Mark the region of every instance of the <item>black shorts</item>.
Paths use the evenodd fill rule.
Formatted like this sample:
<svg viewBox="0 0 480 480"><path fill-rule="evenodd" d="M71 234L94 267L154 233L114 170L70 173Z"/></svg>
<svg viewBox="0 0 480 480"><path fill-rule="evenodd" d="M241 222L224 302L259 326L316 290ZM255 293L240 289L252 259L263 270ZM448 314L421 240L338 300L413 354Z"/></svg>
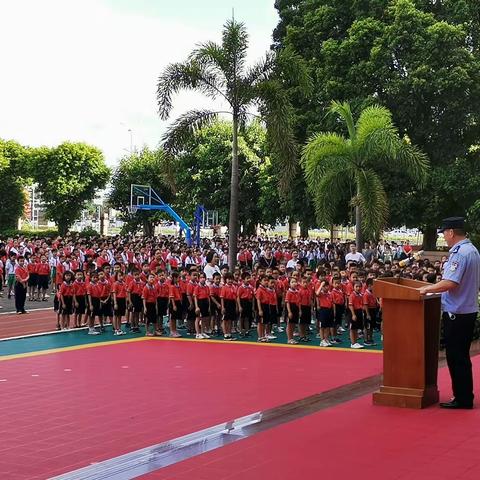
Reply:
<svg viewBox="0 0 480 480"><path fill-rule="evenodd" d="M332 308L320 307L317 311L317 319L319 320L321 328L333 328L334 324L334 319L333 310Z"/></svg>
<svg viewBox="0 0 480 480"><path fill-rule="evenodd" d="M228 321L235 321L236 319L236 300L224 299L224 304L225 312L223 316L223 320Z"/></svg>
<svg viewBox="0 0 480 480"><path fill-rule="evenodd" d="M196 317L195 306L194 301L192 296L192 304L191 306L187 299L187 311L186 309L187 315L187 320L194 321Z"/></svg>
<svg viewBox="0 0 480 480"><path fill-rule="evenodd" d="M60 311L62 315L71 315L73 312L73 296L64 296L63 298L63 302L65 306L66 307L61 306Z"/></svg>
<svg viewBox="0 0 480 480"><path fill-rule="evenodd" d="M253 302L250 300L244 299L240 299L240 304L242 309L241 318L247 320L250 322L254 321L253 320Z"/></svg>
<svg viewBox="0 0 480 480"><path fill-rule="evenodd" d="M171 307L170 310L171 319L174 320L182 320L183 316L183 314L182 301L178 300L175 300L175 302L176 310Z"/></svg>
<svg viewBox="0 0 480 480"><path fill-rule="evenodd" d="M258 317L259 319L259 323L264 324L269 324L270 322L270 306L271 305L262 303L261 306L263 315Z"/></svg>
<svg viewBox="0 0 480 480"><path fill-rule="evenodd" d="M340 326L342 323L343 316L345 311L345 305L343 304L335 304L335 314L334 323L336 326Z"/></svg>
<svg viewBox="0 0 480 480"><path fill-rule="evenodd" d="M55 294L53 304L55 313L56 312L60 310L60 304L59 299L57 294Z"/></svg>
<svg viewBox="0 0 480 480"><path fill-rule="evenodd" d="M210 315L209 300L207 299L197 299L198 306L200 310L200 315L198 315L202 318L209 317Z"/></svg>
<svg viewBox="0 0 480 480"><path fill-rule="evenodd" d="M92 308L91 315L94 317L99 317L103 316L100 302L100 298L96 297L92 297L91 300L92 304Z"/></svg>
<svg viewBox="0 0 480 480"><path fill-rule="evenodd" d="M312 311L310 306L301 305L300 308L300 324L305 325L307 325L311 323L311 321Z"/></svg>
<svg viewBox="0 0 480 480"><path fill-rule="evenodd" d="M48 289L49 281L49 275L39 275L38 278L38 288L41 289L46 290Z"/></svg>
<svg viewBox="0 0 480 480"><path fill-rule="evenodd" d="M277 297L277 311L281 319L282 317L283 319L284 309L283 301L282 297Z"/></svg>
<svg viewBox="0 0 480 480"><path fill-rule="evenodd" d="M28 286L32 287L36 287L38 284L38 274L33 272L31 273L30 273L28 281Z"/></svg>
<svg viewBox="0 0 480 480"><path fill-rule="evenodd" d="M75 313L78 314L84 314L86 310L86 301L85 296L76 296L76 301L78 305L78 306L75 307Z"/></svg>
<svg viewBox="0 0 480 480"><path fill-rule="evenodd" d="M218 307L217 306L212 299L213 297L221 306L221 300L220 298L216 296L212 296L210 302L210 307L211 315L213 316L222 314L221 313L221 309Z"/></svg>
<svg viewBox="0 0 480 480"><path fill-rule="evenodd" d="M112 317L113 315L113 307L111 299L109 299L105 302L100 301L101 314L102 316L107 317ZM106 299L102 299L100 300L104 300Z"/></svg>
<svg viewBox="0 0 480 480"><path fill-rule="evenodd" d="M148 324L153 324L157 322L157 314L156 303L152 303L148 302L150 303L146 303L146 313L145 317L147 325Z"/></svg>
<svg viewBox="0 0 480 480"><path fill-rule="evenodd" d="M139 313L143 311L143 303L142 299L140 295L135 293L131 293L131 295L132 311L135 313Z"/></svg>
<svg viewBox="0 0 480 480"><path fill-rule="evenodd" d="M115 316L124 316L126 313L126 298L118 298L118 296L116 300L117 306L117 308L114 308L114 312Z"/></svg>
<svg viewBox="0 0 480 480"><path fill-rule="evenodd" d="M364 311L359 309L360 310L355 310L355 314L357 318L355 322L351 317L350 322L350 330L354 330L363 329L364 327Z"/></svg>
<svg viewBox="0 0 480 480"><path fill-rule="evenodd" d="M278 315L277 306L276 304L274 305L270 305L270 312L269 319L269 323L274 324L276 324L278 321Z"/></svg>
<svg viewBox="0 0 480 480"><path fill-rule="evenodd" d="M159 318L161 319L168 314L169 298L167 297L158 297L157 300L157 313Z"/></svg>
<svg viewBox="0 0 480 480"><path fill-rule="evenodd" d="M290 303L290 309L292 314L292 318L289 317L288 319L288 323L293 324L298 324L300 319L300 309L298 305L294 303Z"/></svg>
<svg viewBox="0 0 480 480"><path fill-rule="evenodd" d="M370 320L366 319L364 323L368 323L368 328L373 329L375 328L377 324L377 320L379 308L378 307L376 308L368 308L369 313L370 317Z"/></svg>

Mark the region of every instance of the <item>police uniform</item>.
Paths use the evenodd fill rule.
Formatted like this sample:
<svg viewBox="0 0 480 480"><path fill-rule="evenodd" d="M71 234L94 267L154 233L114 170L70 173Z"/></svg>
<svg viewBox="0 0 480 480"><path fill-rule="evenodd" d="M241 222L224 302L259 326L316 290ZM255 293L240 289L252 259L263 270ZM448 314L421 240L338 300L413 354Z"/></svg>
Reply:
<svg viewBox="0 0 480 480"><path fill-rule="evenodd" d="M470 347L473 337L474 327L478 311L478 296L480 285L480 255L478 251L469 239L463 239L451 247L448 260L444 266L442 279L451 281L457 284L455 288L446 292L442 293L442 306L447 363L451 375L454 398L454 403L463 408L470 408L473 404L473 389L472 366L469 353ZM439 232L449 229L464 229L464 220L461 216L444 219L442 227ZM451 403L443 406L451 406Z"/></svg>

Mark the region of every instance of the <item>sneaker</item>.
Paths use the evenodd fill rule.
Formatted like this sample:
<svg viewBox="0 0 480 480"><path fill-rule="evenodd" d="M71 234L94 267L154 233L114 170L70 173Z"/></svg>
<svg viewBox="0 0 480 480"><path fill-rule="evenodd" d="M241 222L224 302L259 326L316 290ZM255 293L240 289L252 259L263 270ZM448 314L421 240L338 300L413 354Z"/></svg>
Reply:
<svg viewBox="0 0 480 480"><path fill-rule="evenodd" d="M204 339L205 337L201 334L196 334L195 337L197 339Z"/></svg>
<svg viewBox="0 0 480 480"><path fill-rule="evenodd" d="M321 339L321 334L319 333L317 333L316 336L317 339Z"/></svg>
<svg viewBox="0 0 480 480"><path fill-rule="evenodd" d="M118 335L123 336L121 335L126 335L126 332L122 330L119 330L118 333Z"/></svg>
<svg viewBox="0 0 480 480"><path fill-rule="evenodd" d="M278 332L284 332L285 330L285 328L283 327L278 327Z"/></svg>
<svg viewBox="0 0 480 480"><path fill-rule="evenodd" d="M204 339L209 339L210 337L211 336L206 333L204 333L202 334Z"/></svg>
<svg viewBox="0 0 480 480"><path fill-rule="evenodd" d="M265 337L259 337L257 340L258 342L267 343L270 341Z"/></svg>
<svg viewBox="0 0 480 480"><path fill-rule="evenodd" d="M299 337L301 335L297 332L294 332L293 336L295 337Z"/></svg>
<svg viewBox="0 0 480 480"><path fill-rule="evenodd" d="M346 329L340 326L338 329L338 332L342 333L346 332Z"/></svg>
<svg viewBox="0 0 480 480"><path fill-rule="evenodd" d="M299 340L300 342L304 342L305 343L310 342L310 339L306 337L300 337Z"/></svg>
<svg viewBox="0 0 480 480"><path fill-rule="evenodd" d="M225 335L224 338L225 341L232 341L233 339L231 336L227 335Z"/></svg>
<svg viewBox="0 0 480 480"><path fill-rule="evenodd" d="M175 333L171 333L170 336L171 337L175 338L179 338L183 336L177 332Z"/></svg>
<svg viewBox="0 0 480 480"><path fill-rule="evenodd" d="M268 334L267 333L266 338L270 340L277 339L277 336L276 336L272 334Z"/></svg>
<svg viewBox="0 0 480 480"><path fill-rule="evenodd" d="M373 343L369 341L364 341L364 346L373 346Z"/></svg>
<svg viewBox="0 0 480 480"><path fill-rule="evenodd" d="M364 346L360 344L358 342L354 344L351 344L351 348L354 349L363 349L364 347Z"/></svg>
<svg viewBox="0 0 480 480"><path fill-rule="evenodd" d="M294 339L290 339L292 340L288 340L288 344L298 344L298 342Z"/></svg>
<svg viewBox="0 0 480 480"><path fill-rule="evenodd" d="M89 335L98 335L101 333L99 332L94 329L89 329L88 334Z"/></svg>
<svg viewBox="0 0 480 480"><path fill-rule="evenodd" d="M329 341L324 340L323 339L320 343L320 347L328 347L332 345L328 342Z"/></svg>

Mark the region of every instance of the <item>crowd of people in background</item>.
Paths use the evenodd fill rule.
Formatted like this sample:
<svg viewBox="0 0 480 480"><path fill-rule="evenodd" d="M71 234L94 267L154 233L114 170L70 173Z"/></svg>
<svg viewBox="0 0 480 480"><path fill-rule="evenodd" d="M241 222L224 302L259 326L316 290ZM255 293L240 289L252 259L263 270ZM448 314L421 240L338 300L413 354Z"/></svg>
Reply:
<svg viewBox="0 0 480 480"><path fill-rule="evenodd" d="M228 241L223 238L202 239L200 247L188 247L181 239L169 236L152 238L123 236L85 239L72 236L63 238L11 238L0 240L0 295L14 296L17 314L27 314L26 306L48 301L52 295L57 314L57 329L88 327L88 334L99 335L111 324L114 335L124 335L127 329L133 333L141 333L140 326L144 324L147 335L194 336L198 339L222 338L226 341L249 337L256 331L258 342L270 342L285 330L287 343L312 342L316 338L322 348L342 343L342 335L348 333L351 348L358 349L375 345L374 332L381 330L381 300L376 298L372 289L374 279L381 277L403 277L434 283L441 279L443 264L447 258L431 262L428 258L412 259L413 249L408 241L365 243L361 250L351 241L251 237L239 238L237 264L232 269L227 265Z"/></svg>

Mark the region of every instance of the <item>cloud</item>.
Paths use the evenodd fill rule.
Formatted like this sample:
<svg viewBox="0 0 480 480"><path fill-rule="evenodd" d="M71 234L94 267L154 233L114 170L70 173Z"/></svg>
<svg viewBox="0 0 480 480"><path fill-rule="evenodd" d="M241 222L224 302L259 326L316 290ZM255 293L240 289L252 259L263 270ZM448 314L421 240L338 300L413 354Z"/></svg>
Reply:
<svg viewBox="0 0 480 480"><path fill-rule="evenodd" d="M173 17L151 16L146 13L114 8L114 2L104 3L93 0L72 1L58 0L18 0L14 2L1 2L0 15L3 19L0 40L2 46L2 74L0 78L0 138L12 138L27 145L55 145L65 140L84 141L98 146L103 150L109 164L113 165L131 145L128 128L132 129L134 143L138 148L145 144L153 147L157 144L168 122L161 122L156 114L155 89L157 76L168 63L183 60L198 41L220 40L221 26L215 31L189 18L184 21ZM211 102L197 94L187 93L176 97L171 119L193 106L200 108L211 106ZM271 31L263 31L257 24L251 32L252 41L251 58L258 58L269 47Z"/></svg>

